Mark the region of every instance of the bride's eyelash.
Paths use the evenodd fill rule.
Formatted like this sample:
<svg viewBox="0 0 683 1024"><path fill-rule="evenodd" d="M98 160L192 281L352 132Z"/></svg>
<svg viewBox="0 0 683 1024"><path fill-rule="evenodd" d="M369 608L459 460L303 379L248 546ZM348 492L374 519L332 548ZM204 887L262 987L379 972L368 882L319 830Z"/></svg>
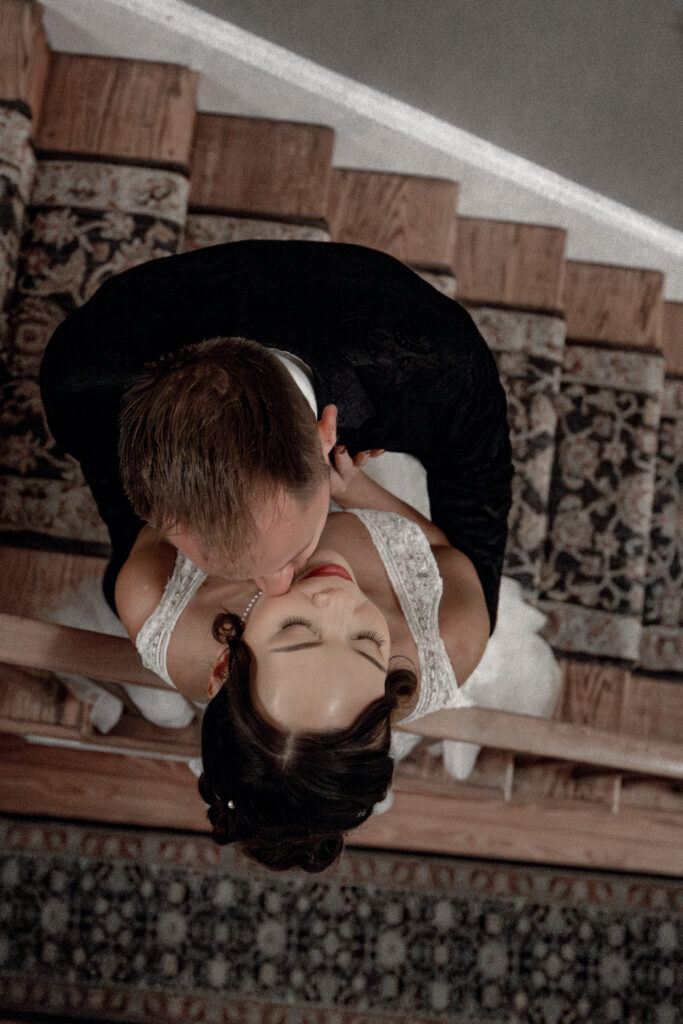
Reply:
<svg viewBox="0 0 683 1024"><path fill-rule="evenodd" d="M284 630L293 626L302 626L311 630L312 632L317 633L316 627L310 620L299 617L290 617L280 623L280 630ZM369 639L373 642L381 649L385 645L385 641L383 637L375 631L365 631L354 635L353 640Z"/></svg>
<svg viewBox="0 0 683 1024"><path fill-rule="evenodd" d="M385 640L381 635L374 631L366 631L355 635L354 640L365 639L369 639L377 644L380 649L385 645Z"/></svg>
<svg viewBox="0 0 683 1024"><path fill-rule="evenodd" d="M291 626L299 625L307 627L314 632L316 631L311 621L300 617L290 617L282 622L279 629L283 630Z"/></svg>

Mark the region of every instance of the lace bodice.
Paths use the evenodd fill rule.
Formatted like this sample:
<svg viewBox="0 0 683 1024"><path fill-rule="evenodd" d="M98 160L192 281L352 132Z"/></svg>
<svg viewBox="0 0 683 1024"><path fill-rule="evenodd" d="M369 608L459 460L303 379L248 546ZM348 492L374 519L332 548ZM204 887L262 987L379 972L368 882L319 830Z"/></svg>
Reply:
<svg viewBox="0 0 683 1024"><path fill-rule="evenodd" d="M168 673L167 664L167 652L171 636L182 613L208 575L178 551L176 557L173 572L169 579L159 603L137 634L135 644L144 666L153 671L170 685L176 687Z"/></svg>
<svg viewBox="0 0 683 1024"><path fill-rule="evenodd" d="M418 525L394 513L360 509L351 511L366 527L383 563L417 647L420 673L420 691L417 704L413 712L402 721L402 726L433 711L464 706L471 706L472 702L461 692L439 631L439 607L443 589L443 582L427 539ZM394 732L391 752L398 753L409 739L408 735Z"/></svg>

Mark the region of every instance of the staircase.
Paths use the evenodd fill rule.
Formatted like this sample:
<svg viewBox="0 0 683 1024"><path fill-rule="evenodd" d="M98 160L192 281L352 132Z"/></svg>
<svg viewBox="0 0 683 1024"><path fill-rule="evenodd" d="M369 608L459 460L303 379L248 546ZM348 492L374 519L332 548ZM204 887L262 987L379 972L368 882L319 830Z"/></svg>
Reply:
<svg viewBox="0 0 683 1024"><path fill-rule="evenodd" d="M555 719L657 744L680 742L683 719L683 606L681 596L681 462L683 451L683 304L664 302L662 273L565 260L566 233L559 228L457 216L458 184L451 180L333 167L334 133L325 126L196 113L196 74L186 68L132 60L51 53L43 36L38 5L21 0L0 0L0 286L3 405L0 456L3 490L0 499L0 612L31 617L61 602L74 585L103 571L108 538L79 472L48 437L36 379L44 345L63 316L86 300L107 277L143 261L180 251L245 238L311 239L351 242L387 251L468 308L495 354L508 396L516 473L505 571L548 616L547 635L563 664L564 684ZM677 784L666 779L487 748L466 784L447 778L425 741L397 773L395 807L354 834L359 844L666 873L680 870L682 803ZM197 752L197 727L160 731L128 709L108 735L96 733L87 706L71 696L48 669L0 665L0 810L96 819L106 806L107 820L205 830L204 813L182 759ZM24 736L75 746L68 759L58 747L26 742Z"/></svg>

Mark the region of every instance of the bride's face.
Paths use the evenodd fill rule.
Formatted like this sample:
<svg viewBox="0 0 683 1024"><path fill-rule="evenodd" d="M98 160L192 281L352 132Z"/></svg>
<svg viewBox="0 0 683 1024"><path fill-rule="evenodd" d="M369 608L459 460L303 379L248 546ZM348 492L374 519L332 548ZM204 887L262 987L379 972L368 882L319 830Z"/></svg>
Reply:
<svg viewBox="0 0 683 1024"><path fill-rule="evenodd" d="M318 550L286 594L274 597L262 596L255 604L246 623L244 639L255 655L257 666L254 697L257 708L284 729L324 731L348 727L367 705L384 694L390 642L388 625L379 608L368 600L357 584L349 564L340 554L330 550Z"/></svg>

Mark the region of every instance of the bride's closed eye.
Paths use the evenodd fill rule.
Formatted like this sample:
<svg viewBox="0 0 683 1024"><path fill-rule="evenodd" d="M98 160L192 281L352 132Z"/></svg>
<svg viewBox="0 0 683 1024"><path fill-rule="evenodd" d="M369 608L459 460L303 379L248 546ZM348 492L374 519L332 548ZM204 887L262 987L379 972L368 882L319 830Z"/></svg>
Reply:
<svg viewBox="0 0 683 1024"><path fill-rule="evenodd" d="M297 617L291 617L280 623L279 629L282 631L294 626L303 626L307 628L318 636L318 631L312 622L308 619Z"/></svg>
<svg viewBox="0 0 683 1024"><path fill-rule="evenodd" d="M295 626L301 626L307 628L317 636L320 636L319 631L316 627L310 620L299 617L290 617L280 623L279 628L281 632ZM372 641L380 650L385 644L385 640L380 634L375 631L364 631L354 635L351 639L354 641L366 639Z"/></svg>
<svg viewBox="0 0 683 1024"><path fill-rule="evenodd" d="M366 631L355 635L352 639L355 640L368 639L372 641L381 649L385 644L385 639L375 631Z"/></svg>

